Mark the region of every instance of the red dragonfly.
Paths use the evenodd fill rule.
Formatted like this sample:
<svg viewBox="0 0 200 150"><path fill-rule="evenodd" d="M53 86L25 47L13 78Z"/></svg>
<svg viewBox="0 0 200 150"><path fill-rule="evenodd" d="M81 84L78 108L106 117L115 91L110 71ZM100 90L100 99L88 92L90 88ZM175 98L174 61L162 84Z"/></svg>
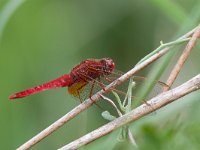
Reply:
<svg viewBox="0 0 200 150"><path fill-rule="evenodd" d="M40 92L56 88L64 87L68 87L68 93L72 95L79 98L81 100L80 94L89 83L92 83L90 94L87 96L91 97L94 86L95 80L100 81L100 78L105 77L109 75L114 71L115 67L115 65L112 59L108 58L104 58L100 59L88 59L82 62L73 68L69 74L66 74L56 79L46 83L30 88L20 92L14 94L8 97L12 100L14 99L21 98Z"/></svg>

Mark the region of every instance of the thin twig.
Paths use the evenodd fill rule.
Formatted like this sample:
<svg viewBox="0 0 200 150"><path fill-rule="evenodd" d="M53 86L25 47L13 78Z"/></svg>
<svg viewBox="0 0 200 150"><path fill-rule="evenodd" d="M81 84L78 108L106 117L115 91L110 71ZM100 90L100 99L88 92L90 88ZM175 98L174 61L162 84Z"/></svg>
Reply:
<svg viewBox="0 0 200 150"><path fill-rule="evenodd" d="M168 91L164 92L153 98L147 102L149 104L143 104L138 107L130 112L101 127L89 133L78 139L59 149L60 150L71 150L76 149L92 141L105 135L122 126L133 121L137 120L142 117L176 100L186 95L199 89L200 89L200 74L190 80L186 82L178 87ZM153 107L154 109L151 108Z"/></svg>
<svg viewBox="0 0 200 150"><path fill-rule="evenodd" d="M129 127L128 132L128 136L131 143L136 147L138 147L138 146L132 133Z"/></svg>
<svg viewBox="0 0 200 150"><path fill-rule="evenodd" d="M119 116L122 116L122 114L113 101L107 97L103 95L101 95L101 98L107 101L114 107L117 112Z"/></svg>
<svg viewBox="0 0 200 150"><path fill-rule="evenodd" d="M182 53L182 54L179 58L176 64L171 72L169 77L166 83L166 84L169 85L164 87L164 91L165 91L169 90L172 85L176 79L185 62L189 56L192 50L197 42L197 41L200 36L200 24L195 30L192 36L192 37L186 46L183 52Z"/></svg>
<svg viewBox="0 0 200 150"><path fill-rule="evenodd" d="M126 80L128 79L136 73L144 68L162 56L169 51L169 48L163 48L165 49L161 50L155 54L139 64L129 71L116 80L111 83L102 90L97 93L90 98L92 99L88 99L76 107L59 119L52 124L48 127L39 133L31 139L19 147L18 150L25 150L30 148L52 133L58 129L62 126L80 113L85 110L100 99L101 95L111 90L122 83ZM194 31L194 29L184 35L183 38L189 37Z"/></svg>

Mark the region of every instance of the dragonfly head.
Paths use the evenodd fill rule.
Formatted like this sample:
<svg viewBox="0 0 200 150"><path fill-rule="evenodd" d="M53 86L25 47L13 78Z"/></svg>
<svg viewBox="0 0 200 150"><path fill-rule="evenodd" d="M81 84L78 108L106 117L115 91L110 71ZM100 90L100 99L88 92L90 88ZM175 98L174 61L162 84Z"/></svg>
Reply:
<svg viewBox="0 0 200 150"><path fill-rule="evenodd" d="M103 67L103 72L104 70L105 74L109 74L113 72L115 68L115 64L112 59L108 58L105 58L101 59L100 63L101 63Z"/></svg>

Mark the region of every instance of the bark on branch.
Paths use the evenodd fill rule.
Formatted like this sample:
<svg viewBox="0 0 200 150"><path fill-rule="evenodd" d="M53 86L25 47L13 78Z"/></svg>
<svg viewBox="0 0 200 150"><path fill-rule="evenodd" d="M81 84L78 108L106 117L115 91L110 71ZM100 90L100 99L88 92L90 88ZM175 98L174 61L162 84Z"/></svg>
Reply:
<svg viewBox="0 0 200 150"><path fill-rule="evenodd" d="M89 133L78 139L59 149L60 150L71 150L76 149L92 141L105 135L122 126L133 121L137 120L142 117L166 105L174 101L179 99L179 98L184 96L199 89L200 87L200 74L190 80L186 82L178 87L168 91L162 93L148 101L147 100L147 104L143 104L138 107L130 112L105 125Z"/></svg>

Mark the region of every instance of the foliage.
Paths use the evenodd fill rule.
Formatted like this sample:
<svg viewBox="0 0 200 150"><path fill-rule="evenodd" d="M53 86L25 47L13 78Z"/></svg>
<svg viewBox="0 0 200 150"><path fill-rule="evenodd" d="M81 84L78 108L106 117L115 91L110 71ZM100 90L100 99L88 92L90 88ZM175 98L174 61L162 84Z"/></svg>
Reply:
<svg viewBox="0 0 200 150"><path fill-rule="evenodd" d="M104 0L87 0L83 1L79 0L72 1L66 0L28 0L24 1L16 0L0 0L0 60L1 80L0 89L1 93L0 98L0 126L1 136L0 149L15 149L40 131L47 127L51 123L80 103L67 94L65 89L52 90L19 100L13 101L8 101L8 96L12 93L52 79L68 72L74 65L87 58L96 58L109 57L113 58L116 63L118 69L124 72L134 66L140 59L158 46L160 41L168 42L188 31L199 24L200 18L200 2L197 0L165 0L161 1L157 0L141 1L132 0L120 1L112 0L108 1ZM133 123L129 126L133 134L140 149L200 149L198 140L200 135L199 118L199 90L195 94L185 97L183 101L179 101L138 121ZM104 124L105 120L101 116L101 110L94 106L71 121L65 126L35 146L33 149L56 149L92 130ZM159 79L164 79L168 76L171 65L176 61L177 53L172 53L140 73L150 76L148 78ZM81 149L100 149L104 148L111 149L132 149L131 145L125 142L120 143L117 139L120 129L110 134L89 144ZM177 80L175 86L199 73L199 54L197 46L188 62L186 64ZM104 101L100 102L101 107L107 109L114 109ZM173 52L178 52L184 47L177 47Z"/></svg>

